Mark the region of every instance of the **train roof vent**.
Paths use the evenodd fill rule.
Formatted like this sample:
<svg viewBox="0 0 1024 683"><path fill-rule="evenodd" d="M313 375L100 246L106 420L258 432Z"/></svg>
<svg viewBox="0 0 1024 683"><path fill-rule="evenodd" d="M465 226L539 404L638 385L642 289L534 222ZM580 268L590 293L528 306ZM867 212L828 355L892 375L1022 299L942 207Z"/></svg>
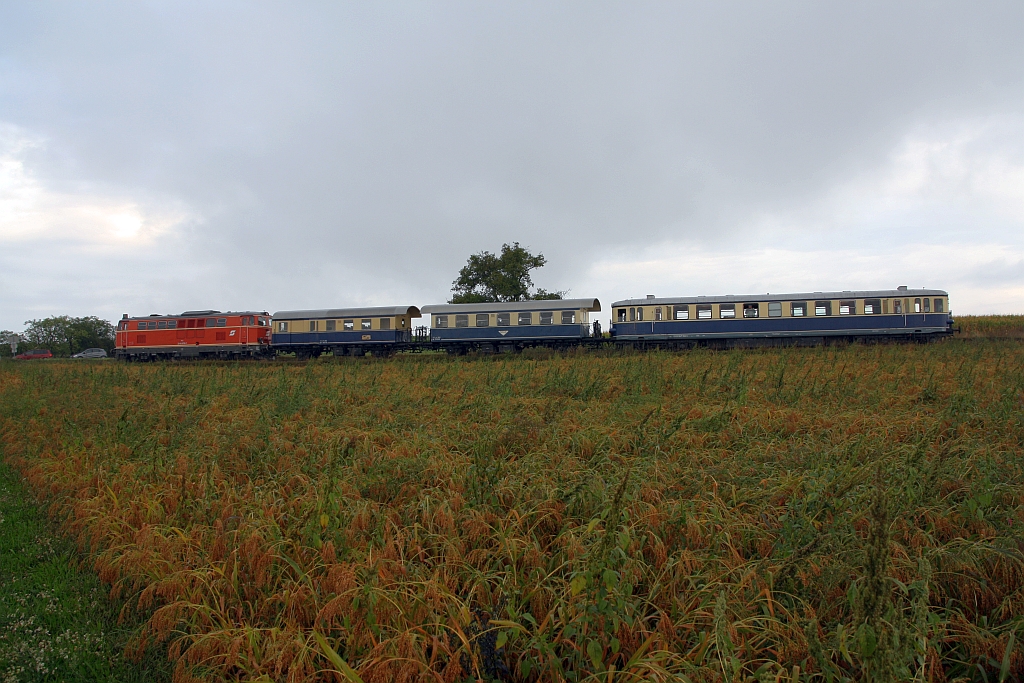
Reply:
<svg viewBox="0 0 1024 683"><path fill-rule="evenodd" d="M181 314L181 316L200 316L214 314L218 314L221 312L217 310L197 310L195 311L186 311Z"/></svg>
<svg viewBox="0 0 1024 683"><path fill-rule="evenodd" d="M655 295L651 294L649 294L645 296L647 297L645 298L650 299L655 299Z"/></svg>
<svg viewBox="0 0 1024 683"><path fill-rule="evenodd" d="M904 285L900 286L898 286L897 289L899 291L906 291L908 290L908 286Z"/></svg>

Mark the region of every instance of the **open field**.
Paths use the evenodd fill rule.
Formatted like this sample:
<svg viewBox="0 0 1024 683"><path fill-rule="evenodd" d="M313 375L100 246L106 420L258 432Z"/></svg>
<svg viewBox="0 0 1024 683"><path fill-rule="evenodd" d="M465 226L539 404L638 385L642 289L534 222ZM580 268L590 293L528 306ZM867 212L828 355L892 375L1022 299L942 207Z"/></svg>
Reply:
<svg viewBox="0 0 1024 683"><path fill-rule="evenodd" d="M990 316L956 316L954 320L958 338L972 339L985 338L1005 338L1024 339L1024 315L992 315Z"/></svg>
<svg viewBox="0 0 1024 683"><path fill-rule="evenodd" d="M22 473L120 596L147 622L128 649L141 652L152 640L166 644L179 680L568 680L572 681L1007 680L1024 676L1024 650L1017 646L1024 609L1024 345L1014 341L693 353L449 359L437 357L206 365L128 365L57 362L0 365L0 434L4 457Z"/></svg>

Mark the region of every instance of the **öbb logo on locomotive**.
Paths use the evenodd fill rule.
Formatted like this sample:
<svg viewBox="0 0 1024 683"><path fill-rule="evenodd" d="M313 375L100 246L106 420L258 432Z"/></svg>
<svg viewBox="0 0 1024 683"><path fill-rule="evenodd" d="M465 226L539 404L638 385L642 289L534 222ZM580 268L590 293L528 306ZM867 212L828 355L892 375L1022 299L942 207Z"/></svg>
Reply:
<svg viewBox="0 0 1024 683"><path fill-rule="evenodd" d="M390 355L402 351L443 350L454 354L513 352L532 347L562 348L609 345L642 348L735 347L865 341L931 341L952 335L948 293L942 290L901 288L897 289L767 294L626 299L612 303L608 334L603 333L595 314L603 311L597 298L585 298L483 303L298 310L276 312L195 310L175 315L123 316L117 325L115 357L123 360L272 358L281 354L295 354L299 359L331 354L338 356ZM426 316L428 325L414 326L414 321Z"/></svg>

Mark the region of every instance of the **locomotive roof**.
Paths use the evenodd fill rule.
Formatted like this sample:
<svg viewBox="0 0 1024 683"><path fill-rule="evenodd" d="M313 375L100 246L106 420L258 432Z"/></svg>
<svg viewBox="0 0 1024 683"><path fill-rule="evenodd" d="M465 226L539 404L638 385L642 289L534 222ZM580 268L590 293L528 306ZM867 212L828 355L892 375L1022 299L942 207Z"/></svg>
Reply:
<svg viewBox="0 0 1024 683"><path fill-rule="evenodd" d="M579 299L535 300L512 302L497 302L454 304L441 304L424 306L421 310L424 314L447 313L501 312L555 310L576 310L601 311L600 303L597 298Z"/></svg>
<svg viewBox="0 0 1024 683"><path fill-rule="evenodd" d="M773 301L876 298L898 298L910 296L948 296L947 291L932 289L890 289L888 290L857 290L771 294L729 295L707 296L627 299L613 303L611 307L669 304L725 303Z"/></svg>
<svg viewBox="0 0 1024 683"><path fill-rule="evenodd" d="M265 316L269 317L269 313L265 311L232 311L224 312L213 310L199 310L195 311L188 311L178 314L171 313L163 314L151 314L147 316L125 316L121 320L146 320L158 318L180 318L218 316L233 316L244 315Z"/></svg>
<svg viewBox="0 0 1024 683"><path fill-rule="evenodd" d="M413 318L420 318L420 310L415 306L394 306L390 307L372 307L337 309L317 309L282 311L275 313L272 317L276 320L302 320L328 318L386 317L407 315Z"/></svg>

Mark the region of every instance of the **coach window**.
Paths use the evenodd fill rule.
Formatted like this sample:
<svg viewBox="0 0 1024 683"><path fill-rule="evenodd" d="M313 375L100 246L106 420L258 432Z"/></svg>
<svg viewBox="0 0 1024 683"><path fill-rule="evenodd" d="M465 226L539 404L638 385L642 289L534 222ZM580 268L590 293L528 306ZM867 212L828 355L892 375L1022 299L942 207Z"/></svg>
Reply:
<svg viewBox="0 0 1024 683"><path fill-rule="evenodd" d="M317 330L317 321L313 320L309 321L309 331L312 332L316 332Z"/></svg>
<svg viewBox="0 0 1024 683"><path fill-rule="evenodd" d="M879 299L866 299L864 302L864 315L874 315L882 313Z"/></svg>
<svg viewBox="0 0 1024 683"><path fill-rule="evenodd" d="M372 322L371 319L361 319L361 330L370 330L372 326Z"/></svg>
<svg viewBox="0 0 1024 683"><path fill-rule="evenodd" d="M325 330L329 332L336 331L336 320L327 320L325 323Z"/></svg>
<svg viewBox="0 0 1024 683"><path fill-rule="evenodd" d="M469 326L469 314L457 314L455 317L455 328L465 328Z"/></svg>
<svg viewBox="0 0 1024 683"><path fill-rule="evenodd" d="M489 314L484 313L482 314L476 314L475 323L477 327L487 327L489 324Z"/></svg>
<svg viewBox="0 0 1024 683"><path fill-rule="evenodd" d="M937 314L943 312L943 299L937 297L934 301L934 310Z"/></svg>
<svg viewBox="0 0 1024 683"><path fill-rule="evenodd" d="M448 328L448 315L439 315L435 317L435 328ZM346 321L347 326L350 321Z"/></svg>
<svg viewBox="0 0 1024 683"><path fill-rule="evenodd" d="M851 315L856 314L856 301L840 301L839 311L840 315Z"/></svg>
<svg viewBox="0 0 1024 683"><path fill-rule="evenodd" d="M279 321L278 328L278 332L279 332L283 333L288 332L288 322L286 321Z"/></svg>
<svg viewBox="0 0 1024 683"><path fill-rule="evenodd" d="M768 302L768 317L782 317L782 306L781 302Z"/></svg>
<svg viewBox="0 0 1024 683"><path fill-rule="evenodd" d="M720 304L719 307L720 318L724 319L735 318L736 311L735 304Z"/></svg>
<svg viewBox="0 0 1024 683"><path fill-rule="evenodd" d="M685 305L679 305L674 307L674 320L685 320L689 319L689 307Z"/></svg>
<svg viewBox="0 0 1024 683"><path fill-rule="evenodd" d="M643 321L644 319L644 311L643 307L637 307L636 312L637 310L636 319L638 321Z"/></svg>
<svg viewBox="0 0 1024 683"><path fill-rule="evenodd" d="M747 303L743 305L743 318L759 318L759 304L755 303Z"/></svg>
<svg viewBox="0 0 1024 683"><path fill-rule="evenodd" d="M807 315L807 307L805 302L791 302L791 317L803 317Z"/></svg>
<svg viewBox="0 0 1024 683"><path fill-rule="evenodd" d="M815 316L831 316L831 301L815 301Z"/></svg>
<svg viewBox="0 0 1024 683"><path fill-rule="evenodd" d="M576 321L576 315L575 311L561 311L561 324L574 324Z"/></svg>
<svg viewBox="0 0 1024 683"><path fill-rule="evenodd" d="M621 308L617 310L617 322L626 322L626 308Z"/></svg>
<svg viewBox="0 0 1024 683"><path fill-rule="evenodd" d="M662 319L662 308L660 307L655 307L654 312L654 320L657 321L661 321Z"/></svg>
<svg viewBox="0 0 1024 683"><path fill-rule="evenodd" d="M898 299L893 299L893 314L903 314L902 305L902 300Z"/></svg>
<svg viewBox="0 0 1024 683"><path fill-rule="evenodd" d="M343 320L343 331L354 331L354 320Z"/></svg>
<svg viewBox="0 0 1024 683"><path fill-rule="evenodd" d="M391 330L391 318L379 318L379 328L377 329L384 330Z"/></svg>
<svg viewBox="0 0 1024 683"><path fill-rule="evenodd" d="M915 298L914 303L914 313L918 313L922 312L921 299L919 298Z"/></svg>
<svg viewBox="0 0 1024 683"><path fill-rule="evenodd" d="M510 322L511 318L510 313L497 313L497 326L502 327L510 326Z"/></svg>
<svg viewBox="0 0 1024 683"><path fill-rule="evenodd" d="M696 305L697 313L697 319L712 319L712 305Z"/></svg>
<svg viewBox="0 0 1024 683"><path fill-rule="evenodd" d="M518 325L532 325L532 313L528 312L519 312L517 322Z"/></svg>
<svg viewBox="0 0 1024 683"><path fill-rule="evenodd" d="M635 321L636 319L636 309L634 308L630 308L629 311L629 320L631 321Z"/></svg>
<svg viewBox="0 0 1024 683"><path fill-rule="evenodd" d="M928 313L930 312L930 303L932 301L928 298L924 298L923 301L923 312Z"/></svg>
<svg viewBox="0 0 1024 683"><path fill-rule="evenodd" d="M540 312L540 325L549 325L553 324L553 312Z"/></svg>

